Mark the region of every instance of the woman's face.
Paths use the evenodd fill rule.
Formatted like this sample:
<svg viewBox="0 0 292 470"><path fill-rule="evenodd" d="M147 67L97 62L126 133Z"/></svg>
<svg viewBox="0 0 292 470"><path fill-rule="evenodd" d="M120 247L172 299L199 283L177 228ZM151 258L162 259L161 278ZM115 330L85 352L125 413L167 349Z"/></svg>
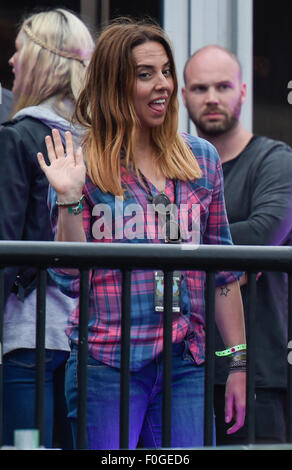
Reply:
<svg viewBox="0 0 292 470"><path fill-rule="evenodd" d="M167 54L164 48L159 42L149 41L133 48L133 55L136 62L136 78L134 87L133 100L134 107L142 129L149 129L161 125L164 121L169 102L174 89L174 84L170 62Z"/></svg>
<svg viewBox="0 0 292 470"><path fill-rule="evenodd" d="M15 45L15 51L13 55L9 60L8 62L11 67L12 67L12 71L14 75L14 79L12 91L14 95L15 95L20 84L21 80L21 68L20 55L23 45L22 37L22 33L20 32L16 38Z"/></svg>

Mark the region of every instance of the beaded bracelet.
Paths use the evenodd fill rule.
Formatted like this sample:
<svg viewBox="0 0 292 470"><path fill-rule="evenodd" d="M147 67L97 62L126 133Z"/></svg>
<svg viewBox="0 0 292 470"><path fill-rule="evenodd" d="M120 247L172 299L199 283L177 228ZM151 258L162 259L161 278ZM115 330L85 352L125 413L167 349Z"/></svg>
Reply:
<svg viewBox="0 0 292 470"><path fill-rule="evenodd" d="M80 214L83 210L83 207L82 202L85 197L83 194L80 199L78 201L66 202L56 201L56 205L60 207L67 207L70 214L76 215Z"/></svg>
<svg viewBox="0 0 292 470"><path fill-rule="evenodd" d="M69 202L56 201L56 205L62 207L74 207L79 206L82 201L85 197L83 193L79 200L75 201Z"/></svg>
<svg viewBox="0 0 292 470"><path fill-rule="evenodd" d="M242 352L235 353L230 356L230 362L236 362L244 360L248 359L247 358L247 356L246 351L242 351Z"/></svg>
<svg viewBox="0 0 292 470"><path fill-rule="evenodd" d="M244 358L243 360L233 361L230 362L229 367L229 373L236 372L246 372L247 368L247 362Z"/></svg>

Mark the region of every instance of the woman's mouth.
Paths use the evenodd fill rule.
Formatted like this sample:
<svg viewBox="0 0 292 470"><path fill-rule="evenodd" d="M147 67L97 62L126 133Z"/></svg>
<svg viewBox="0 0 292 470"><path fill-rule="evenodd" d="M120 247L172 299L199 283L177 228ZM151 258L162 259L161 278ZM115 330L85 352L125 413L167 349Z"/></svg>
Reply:
<svg viewBox="0 0 292 470"><path fill-rule="evenodd" d="M162 113L165 111L166 107L166 98L162 98L154 100L149 103L149 107L154 110L154 111L158 113Z"/></svg>

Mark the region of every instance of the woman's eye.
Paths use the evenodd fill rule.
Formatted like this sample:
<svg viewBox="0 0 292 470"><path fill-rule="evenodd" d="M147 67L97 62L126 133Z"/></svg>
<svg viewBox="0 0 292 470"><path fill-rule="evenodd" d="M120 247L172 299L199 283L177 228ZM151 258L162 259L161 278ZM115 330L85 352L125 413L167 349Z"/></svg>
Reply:
<svg viewBox="0 0 292 470"><path fill-rule="evenodd" d="M150 73L148 72L140 72L138 75L138 77L142 79L146 79L150 77Z"/></svg>

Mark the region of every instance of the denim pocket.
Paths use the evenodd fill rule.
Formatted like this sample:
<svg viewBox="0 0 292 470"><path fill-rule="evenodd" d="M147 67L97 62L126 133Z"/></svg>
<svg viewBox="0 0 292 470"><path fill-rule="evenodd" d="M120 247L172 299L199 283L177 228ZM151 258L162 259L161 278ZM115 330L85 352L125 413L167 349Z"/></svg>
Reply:
<svg viewBox="0 0 292 470"><path fill-rule="evenodd" d="M18 349L5 354L3 360L6 365L17 366L21 367L34 369L36 366L36 353L34 349L30 349L22 348L23 349Z"/></svg>
<svg viewBox="0 0 292 470"><path fill-rule="evenodd" d="M4 355L3 360L7 366L21 367L34 370L36 367L36 349L21 348L21 349L14 350ZM45 350L45 366L47 370L54 370L58 368L61 364L65 362L69 354L65 351Z"/></svg>

